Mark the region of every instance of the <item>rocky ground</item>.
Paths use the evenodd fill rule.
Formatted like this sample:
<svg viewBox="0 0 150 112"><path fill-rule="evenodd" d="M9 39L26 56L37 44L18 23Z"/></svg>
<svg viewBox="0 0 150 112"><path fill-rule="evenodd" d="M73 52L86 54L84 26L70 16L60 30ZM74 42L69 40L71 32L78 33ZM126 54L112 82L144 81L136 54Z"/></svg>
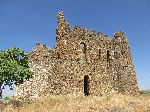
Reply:
<svg viewBox="0 0 150 112"><path fill-rule="evenodd" d="M66 95L68 96L59 95L55 96L49 95L41 97L37 100L28 102L19 102L14 100L8 99L2 102L0 102L0 108L1 112L150 112L150 93L146 93L142 92L142 93L140 96L136 97L130 96L126 96L121 94L105 96L101 97L95 96L87 96L89 97L84 96Z"/></svg>

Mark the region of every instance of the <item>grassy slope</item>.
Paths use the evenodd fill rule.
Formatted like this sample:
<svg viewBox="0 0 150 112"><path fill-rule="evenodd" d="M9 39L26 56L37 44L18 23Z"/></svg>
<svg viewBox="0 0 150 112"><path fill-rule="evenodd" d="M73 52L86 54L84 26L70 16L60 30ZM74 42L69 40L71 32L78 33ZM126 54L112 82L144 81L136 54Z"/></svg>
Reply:
<svg viewBox="0 0 150 112"><path fill-rule="evenodd" d="M118 95L112 95L100 97L96 96L87 96L89 97L81 96L70 96L72 95L65 96L61 95L55 96L48 96L40 97L38 100L30 102L31 103L26 103L21 106L17 107L12 105L14 102L9 104L6 106L5 107L2 112L150 112L150 94L148 93L142 93L141 95L137 97L125 96L120 94Z"/></svg>

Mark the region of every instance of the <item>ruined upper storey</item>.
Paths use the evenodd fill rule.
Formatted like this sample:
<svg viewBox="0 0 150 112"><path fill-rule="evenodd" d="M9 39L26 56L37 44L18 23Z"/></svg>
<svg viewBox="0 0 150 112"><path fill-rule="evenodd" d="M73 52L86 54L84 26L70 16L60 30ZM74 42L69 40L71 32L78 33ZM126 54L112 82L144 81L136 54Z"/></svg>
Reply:
<svg viewBox="0 0 150 112"><path fill-rule="evenodd" d="M119 46L119 50L120 48L121 52L126 52L121 50L125 49L121 46L125 46L123 44L129 45L128 44L127 39L125 33L120 31L115 33L113 38L111 38L107 35L103 35L103 34L99 32L97 33L96 31L87 29L86 28L82 28L77 25L76 24L72 30L69 25L69 24L65 19L63 12L59 12L57 16L58 20L58 25L56 31L56 54L60 55L57 57L59 57L66 54L67 56L70 52L72 55L71 50L74 53L78 52L79 49L80 51L80 47L83 46L86 50L88 52L84 52L85 55L88 55L91 51L95 54L91 54L90 58L95 58L95 60L100 53L105 54L102 52L109 52L113 49ZM125 53L121 53L123 54ZM82 44L84 45L81 45Z"/></svg>
<svg viewBox="0 0 150 112"><path fill-rule="evenodd" d="M85 29L87 28L82 28L77 25L75 25L73 29L71 29L69 24L66 20L64 16L63 12L59 12L57 16L58 20L58 25L56 31L56 40L63 39L67 39L71 38L71 35L73 36L72 38L79 38L83 40L86 39L94 39L95 41L98 40L96 41L101 40L110 41L118 39L122 39L123 41L126 40L126 41L128 40L124 38L126 38L126 34L125 33L120 31L121 32L117 32L115 33L113 38L112 39L106 34L107 35L103 35L101 32L97 32L93 30Z"/></svg>
<svg viewBox="0 0 150 112"><path fill-rule="evenodd" d="M129 48L127 39L125 33L120 31L115 33L113 38L111 38L107 35L103 35L103 34L99 32L97 33L96 31L87 29L86 28L82 28L77 25L76 24L72 30L69 25L69 24L65 19L63 12L59 12L57 16L58 21L58 25L56 31L56 48L52 49L54 50L49 50L47 54L48 54L55 58L69 59L71 60L83 58L86 58L86 60L97 60L97 59L102 62L105 61L111 60L115 58L118 59L122 57L125 58L130 57L132 56L129 56L130 49ZM37 44L36 47L38 50L42 49L41 51L48 49L46 46L42 46L39 44ZM130 63L131 65L132 63L132 61L128 62L125 62L124 66L125 66Z"/></svg>

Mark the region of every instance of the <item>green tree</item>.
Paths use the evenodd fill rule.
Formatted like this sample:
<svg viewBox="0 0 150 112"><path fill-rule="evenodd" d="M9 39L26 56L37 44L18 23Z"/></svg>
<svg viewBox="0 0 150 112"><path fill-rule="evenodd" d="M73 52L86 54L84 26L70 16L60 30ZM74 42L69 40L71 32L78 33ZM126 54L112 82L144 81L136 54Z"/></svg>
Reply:
<svg viewBox="0 0 150 112"><path fill-rule="evenodd" d="M10 48L12 49L8 49L4 51L0 51L0 97L2 97L1 87L4 82L5 87L7 84L10 88L13 84L17 85L23 83L24 80L27 80L32 77L32 73L29 68L28 63L28 61L29 53L25 52L22 50L18 48Z"/></svg>

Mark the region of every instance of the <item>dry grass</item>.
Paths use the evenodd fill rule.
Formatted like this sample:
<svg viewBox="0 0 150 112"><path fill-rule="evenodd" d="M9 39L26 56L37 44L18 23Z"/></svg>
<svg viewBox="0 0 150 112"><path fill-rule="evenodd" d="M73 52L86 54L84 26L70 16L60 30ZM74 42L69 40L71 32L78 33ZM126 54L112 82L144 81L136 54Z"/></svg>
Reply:
<svg viewBox="0 0 150 112"><path fill-rule="evenodd" d="M11 103L6 106L5 107L2 112L150 112L150 94L143 94L137 97L125 96L120 94L118 95L112 95L100 97L96 96L87 96L89 97L81 96L77 96L69 95L65 96L61 95L55 96L47 95L49 96L40 97L38 100L30 102L31 103L25 103L21 106L17 107L12 105L12 103Z"/></svg>

